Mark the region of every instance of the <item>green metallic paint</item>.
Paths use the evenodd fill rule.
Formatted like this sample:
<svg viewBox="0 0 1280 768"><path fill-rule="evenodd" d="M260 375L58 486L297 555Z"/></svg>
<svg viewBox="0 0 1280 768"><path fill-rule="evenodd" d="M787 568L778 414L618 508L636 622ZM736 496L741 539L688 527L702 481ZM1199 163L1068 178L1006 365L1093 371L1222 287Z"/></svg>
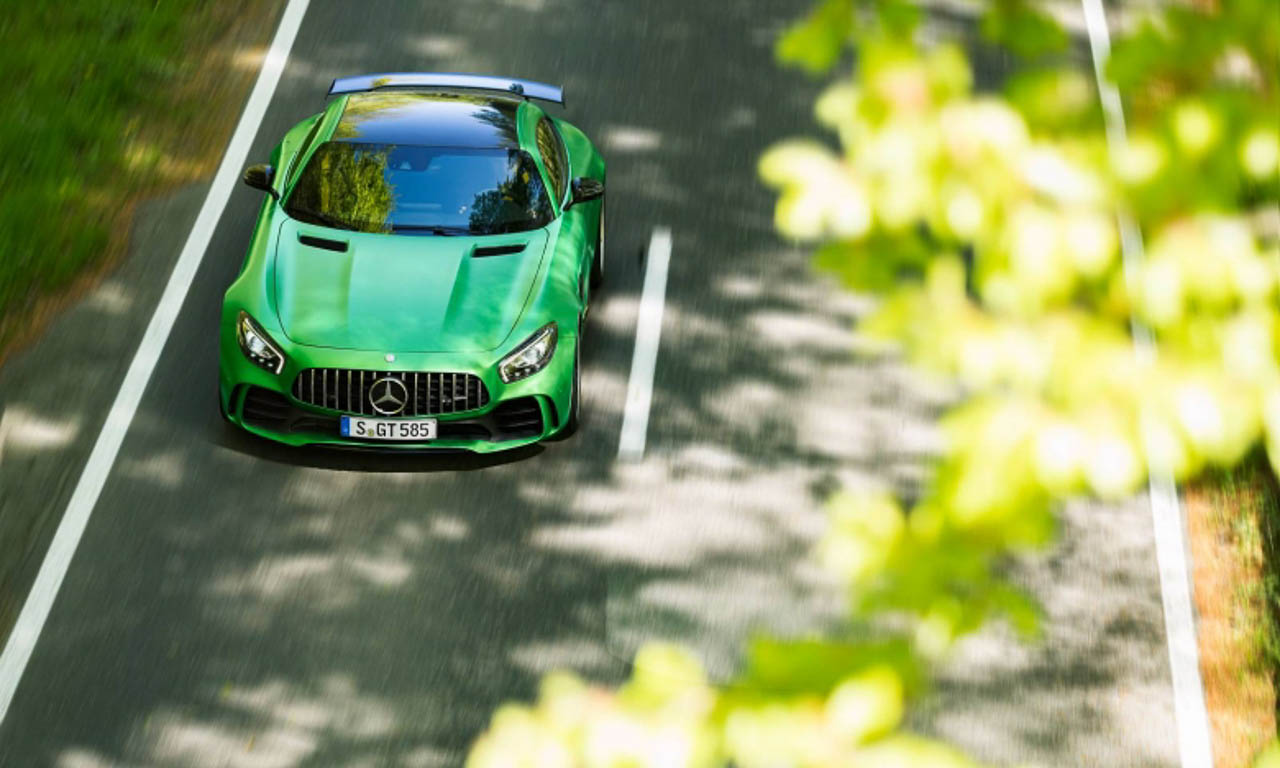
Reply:
<svg viewBox="0 0 1280 768"><path fill-rule="evenodd" d="M556 201L557 217L543 229L514 234L477 237L448 237L351 232L292 221L275 198L265 195L241 271L225 294L220 331L220 405L228 419L253 433L290 445L321 444L403 449L458 448L484 453L518 447L552 436L567 424L580 322L589 300L589 270L594 255L601 200L563 207L566 201ZM335 412L297 403L289 394L298 371L324 367L387 371L468 371L482 378L491 396L487 407L464 414L439 416L441 422L474 418L515 397L536 396L543 409L545 430L540 436L502 442L442 439L425 444L371 443L343 438L336 434L267 432L244 422L239 411L248 385L281 392L296 408L332 416ZM272 185L285 200L312 150L331 136L350 97L343 96L288 131L269 158L277 173ZM497 374L497 362L551 320L558 324L559 341L548 367L523 380L506 385ZM252 316L286 354L285 366L278 376L249 363L238 346L234 326L241 310ZM586 176L605 181L605 162L585 135L569 123L554 119L568 151L571 178ZM517 121L520 145L541 163L533 136L544 110L527 100L518 106ZM347 242L347 252L328 251L299 244L300 233ZM528 243L521 253L474 258L473 247ZM311 141L305 142L317 119L321 126Z"/></svg>
<svg viewBox="0 0 1280 768"><path fill-rule="evenodd" d="M282 221L276 243L274 286L278 316L287 338L302 345L354 349L381 349L405 351L485 351L495 349L506 340L526 304L542 262L548 235L545 230L488 237L391 236L377 233L336 232L291 220ZM322 237L347 244L347 251L326 250L300 243L298 235ZM480 257L471 255L476 246L524 245L520 253Z"/></svg>

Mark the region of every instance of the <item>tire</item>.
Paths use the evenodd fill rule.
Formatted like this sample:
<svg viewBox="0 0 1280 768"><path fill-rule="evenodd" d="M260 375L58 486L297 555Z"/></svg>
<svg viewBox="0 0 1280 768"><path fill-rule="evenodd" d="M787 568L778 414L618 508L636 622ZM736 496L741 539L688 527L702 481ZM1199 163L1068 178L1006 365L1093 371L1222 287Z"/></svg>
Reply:
<svg viewBox="0 0 1280 768"><path fill-rule="evenodd" d="M590 286L595 289L604 282L605 266L605 201L602 196L600 204L598 231L596 247L590 275Z"/></svg>
<svg viewBox="0 0 1280 768"><path fill-rule="evenodd" d="M224 409L219 390L217 397L217 408L223 422L229 425L234 425L234 423L231 419L227 411Z"/></svg>
<svg viewBox="0 0 1280 768"><path fill-rule="evenodd" d="M580 323L575 349L575 358L569 415L569 419L565 426L553 439L559 440L566 439L574 435L579 429L581 422L580 376L581 368L582 327Z"/></svg>

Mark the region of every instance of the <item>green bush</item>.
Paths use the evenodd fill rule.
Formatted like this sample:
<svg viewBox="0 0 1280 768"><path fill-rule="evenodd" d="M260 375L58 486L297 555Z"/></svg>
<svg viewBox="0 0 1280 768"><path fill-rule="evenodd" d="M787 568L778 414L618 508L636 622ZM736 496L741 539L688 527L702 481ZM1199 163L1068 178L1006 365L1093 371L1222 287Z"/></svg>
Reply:
<svg viewBox="0 0 1280 768"><path fill-rule="evenodd" d="M212 118L192 82L200 82L205 50L225 33L235 18L255 4L254 0L208 3L191 0L148 3L113 0L43 1L10 4L0 16L0 79L5 84L9 107L0 127L0 189L4 189L0 212L0 316L12 319L42 294L63 287L106 254L116 227L127 226L127 207L141 193L192 175L172 172L192 162L191 134L200 135Z"/></svg>

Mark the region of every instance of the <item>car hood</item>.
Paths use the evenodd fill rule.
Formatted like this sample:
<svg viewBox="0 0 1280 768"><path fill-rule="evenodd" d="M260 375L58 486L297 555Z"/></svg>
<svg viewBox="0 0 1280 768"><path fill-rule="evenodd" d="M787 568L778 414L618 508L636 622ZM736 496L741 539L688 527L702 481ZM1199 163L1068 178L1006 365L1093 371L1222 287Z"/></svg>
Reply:
<svg viewBox="0 0 1280 768"><path fill-rule="evenodd" d="M472 352L493 350L507 338L526 305L544 253L547 235L545 230L498 236L474 237L361 233L320 228L289 220L281 224L275 253L274 284L277 311L285 334L296 343L311 346L367 350L415 352ZM484 249L524 245L518 252L486 255Z"/></svg>

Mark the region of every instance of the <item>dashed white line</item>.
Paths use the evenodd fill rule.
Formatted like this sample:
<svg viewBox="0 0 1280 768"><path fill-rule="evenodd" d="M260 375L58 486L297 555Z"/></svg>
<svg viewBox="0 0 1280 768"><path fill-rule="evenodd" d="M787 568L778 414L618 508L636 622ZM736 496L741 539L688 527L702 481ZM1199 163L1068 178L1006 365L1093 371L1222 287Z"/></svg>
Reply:
<svg viewBox="0 0 1280 768"><path fill-rule="evenodd" d="M639 461L644 454L664 308L667 277L672 246L672 235L670 229L661 226L652 233L646 260L646 271L638 314L636 338L625 405L619 445L618 458L624 461Z"/></svg>
<svg viewBox="0 0 1280 768"><path fill-rule="evenodd" d="M260 124L273 96L310 0L289 0L255 85L204 202L105 421L0 658L0 724L5 717L103 487L215 229L238 178Z"/></svg>
<svg viewBox="0 0 1280 768"><path fill-rule="evenodd" d="M1153 466L1149 474L1149 493L1152 509L1158 565L1174 696L1175 720L1182 768L1212 768L1210 732L1199 665L1197 638L1191 600L1190 577L1183 524L1176 485L1167 468ZM1097 83L1106 123L1107 142L1113 163L1124 149L1127 141L1122 102L1118 90L1105 74L1110 48L1109 29L1101 0L1082 0ZM1137 224L1126 211L1118 214L1125 273L1132 279L1144 256L1142 236ZM1152 357L1155 353L1155 345L1149 330L1135 318L1133 325L1134 342L1139 356Z"/></svg>

